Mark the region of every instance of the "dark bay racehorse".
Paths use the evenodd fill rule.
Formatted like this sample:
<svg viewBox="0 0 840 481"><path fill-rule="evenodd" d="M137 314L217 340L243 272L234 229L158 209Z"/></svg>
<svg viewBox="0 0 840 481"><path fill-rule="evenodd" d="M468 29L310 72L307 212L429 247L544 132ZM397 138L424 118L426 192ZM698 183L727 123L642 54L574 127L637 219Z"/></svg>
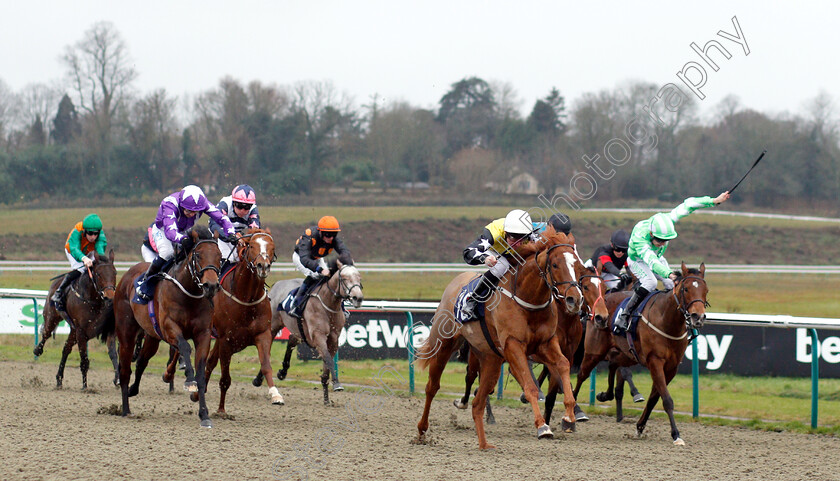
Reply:
<svg viewBox="0 0 840 481"><path fill-rule="evenodd" d="M673 291L657 292L645 307L637 327L638 340L634 344L639 362L650 371L653 385L644 410L636 424L636 435L641 437L652 410L661 398L671 426L671 435L675 445L684 445L676 425L673 413L674 403L667 386L675 375L686 350L690 330L702 327L705 321L708 289L704 276L705 267L702 263L698 269L689 269L683 262ZM636 358L631 352L627 339L623 336L613 336L607 325L598 327L593 324L587 327L584 356L574 392L575 396L597 363L606 358L614 346L623 354L614 360L620 365L631 365L636 363ZM607 295L606 299L611 315L629 293L622 292ZM616 392L617 406L620 410L621 399Z"/></svg>
<svg viewBox="0 0 840 481"><path fill-rule="evenodd" d="M141 263L134 266L124 275L118 285L114 303L115 324L110 327L116 331L119 342L120 372L120 383L122 394L122 412L124 416L131 414L128 398L138 393L141 378L150 358L156 353L161 340L177 348L187 361L185 389L199 394L199 415L202 427L212 427L205 401L205 372L207 356L210 348L213 297L218 289L221 254L217 244L218 234L212 236L207 226L194 226L188 233L194 244L194 248L186 254L185 259L174 266L155 287L154 299L148 304L153 305L158 327L150 317L148 307L131 302L134 295L134 280L147 270L148 263ZM129 386L131 371L131 360L137 335L141 331L146 335L137 361L134 385ZM186 339L192 339L195 347L195 370L189 361L192 350Z"/></svg>
<svg viewBox="0 0 840 481"><path fill-rule="evenodd" d="M528 356L548 367L551 373L552 383L559 382L563 385L565 412L562 422L564 432L574 432L574 404L569 377L569 362L563 355L556 335L557 325L557 304L554 300L564 294L563 307L573 313L579 312L582 301L582 294L577 286L567 290L566 285L575 284L577 278L574 271L574 236L554 233L553 229L545 232L540 240L514 249L520 260L505 275L500 284L507 289L509 294L498 294L489 300L485 311L486 329L477 321L460 325L455 321L454 306L460 290L474 277L474 273L465 272L457 276L446 288L436 311L429 336L416 355L419 368L428 367L429 373L423 414L418 424L418 439L422 442L429 425L429 414L432 401L440 386L441 375L452 353L464 338L478 359L480 367L479 386L473 402L472 413L481 450L495 448L487 443L482 416L489 393L493 390L503 362L507 361L515 378L523 388L527 399L531 405L538 438L554 437L537 404L538 389L529 371Z"/></svg>
<svg viewBox="0 0 840 481"><path fill-rule="evenodd" d="M112 248L107 256L97 255L94 259L93 267L80 277L76 283L67 289L66 314L70 332L63 349L62 356L56 376L57 388L62 388L65 365L74 344L78 344L80 356L80 368L82 375L82 388L87 390L87 376L89 365L87 346L88 340L101 334L104 325L108 322L113 322L113 302L117 275L114 263L114 252ZM43 352L45 343L52 334L64 317L55 308L51 302L46 303L43 313L44 324L41 331L41 339L32 352L39 357ZM118 367L112 335L108 339L108 350L116 371ZM51 297L64 277L60 276L51 285L47 299ZM115 375L115 385L117 380Z"/></svg>
<svg viewBox="0 0 840 481"><path fill-rule="evenodd" d="M331 377L334 391L343 391L333 360L338 348L338 338L347 320L341 306L344 300L348 300L358 309L364 298L360 271L353 265L343 265L339 260L332 260L328 267L333 274L327 282L317 285L310 294L300 321L281 310L277 310L277 305L284 300L290 291L302 284L302 279L294 279L279 281L272 286L269 295L272 307L272 340L283 327L289 328L290 336L281 370L277 372L278 379L284 380L288 369L292 351L299 342L305 342L317 351L323 362L323 368L321 378L325 405L330 405L328 385ZM261 385L264 372L260 371L252 383L256 386Z"/></svg>
<svg viewBox="0 0 840 481"><path fill-rule="evenodd" d="M270 350L274 338L271 332L271 308L264 281L268 275L275 256L275 246L270 231L252 228L240 239L236 248L240 259L235 268L224 275L220 283L220 290L214 298L213 325L217 337L209 356L206 369L206 382L208 382L217 362L221 362L220 397L218 412L224 413L226 394L231 384L230 361L233 354L251 345L256 345L260 361L261 373L267 378L272 405L284 405L284 400L271 378ZM197 392L190 396L197 401ZM170 367L174 369L174 362Z"/></svg>

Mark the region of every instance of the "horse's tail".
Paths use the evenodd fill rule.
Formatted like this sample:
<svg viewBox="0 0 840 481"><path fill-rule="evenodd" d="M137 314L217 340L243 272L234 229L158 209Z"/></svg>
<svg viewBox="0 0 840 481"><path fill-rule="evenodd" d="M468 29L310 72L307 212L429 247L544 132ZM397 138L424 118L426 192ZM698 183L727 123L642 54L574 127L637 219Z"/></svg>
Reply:
<svg viewBox="0 0 840 481"><path fill-rule="evenodd" d="M107 338L115 333L115 315L114 310L112 305L111 308L105 309L104 315L105 317L104 321L96 331L95 335L98 336L103 343L107 341Z"/></svg>
<svg viewBox="0 0 840 481"><path fill-rule="evenodd" d="M430 330L429 336L415 354L415 363L419 369L423 369L427 368L433 358L444 356L448 359L454 350L462 339L460 335L459 326L450 313L444 312L437 312L434 318L433 324Z"/></svg>

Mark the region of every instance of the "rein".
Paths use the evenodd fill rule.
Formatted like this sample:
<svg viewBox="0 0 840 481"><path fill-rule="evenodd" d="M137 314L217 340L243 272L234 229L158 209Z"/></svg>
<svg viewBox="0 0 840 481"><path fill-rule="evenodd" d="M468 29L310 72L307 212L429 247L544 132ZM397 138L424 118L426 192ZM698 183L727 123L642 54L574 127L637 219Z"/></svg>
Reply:
<svg viewBox="0 0 840 481"><path fill-rule="evenodd" d="M251 240L258 235L266 236L273 241L273 238L270 234L262 232L244 235L240 239L249 238L249 241L243 250L240 261L240 264L244 263L247 269L259 277L257 270L256 260L260 258L264 258L270 266L273 261L276 260L276 253L270 261L265 253L260 253L252 262L247 254L251 246ZM256 300L251 302L245 302L236 297L235 295L224 288L220 280L219 287L222 292L234 301L243 306L249 307L259 304L267 297L268 291L264 284L262 296ZM235 280L235 272L240 266L238 264L232 271Z"/></svg>
<svg viewBox="0 0 840 481"><path fill-rule="evenodd" d="M187 263L187 271L196 286L201 286L201 281L200 277L205 271L210 270L215 272L219 276L219 268L214 265L210 265L202 267L199 263L197 248L203 243L216 243L216 239L204 239L197 242L190 253L189 261ZM184 286L176 279L167 273L162 273L163 278L172 282L187 296L196 299L200 299L204 297L203 291L198 295L193 294L186 290Z"/></svg>
<svg viewBox="0 0 840 481"><path fill-rule="evenodd" d="M671 291L671 295L676 303L678 312L683 315L685 330L680 336L673 336L666 333L652 324L644 315L640 315L640 319L656 333L670 340L680 340L685 339L689 336L689 331L693 331L694 327L691 324L691 315L687 310L695 303L700 302L709 307L709 303L703 299L696 299L686 303L684 296L685 292L683 285L687 280L692 279L700 281L705 285L705 280L701 277L693 275L689 275L682 278L679 283L680 297L677 296L676 291L678 290L677 286ZM655 301L653 299L652 305Z"/></svg>
<svg viewBox="0 0 840 481"><path fill-rule="evenodd" d="M115 292L116 290L116 285L111 285L105 286L100 289L96 280L99 275L96 269L98 265L92 270L87 266L87 272L91 280L94 291L100 297L96 300L107 300L107 297L105 295L105 291L110 289ZM80 293L76 290L75 286L71 286L71 289L76 296L80 299L84 299L83 298ZM102 265L109 265L107 264L99 264Z"/></svg>
<svg viewBox="0 0 840 481"><path fill-rule="evenodd" d="M583 302L583 307L581 310L581 322L585 322L591 318L591 314L594 306L597 305L598 301L605 302L602 291L600 287L598 287L598 297L595 301L591 307L587 302ZM584 288L582 280L586 278L597 278L601 281L601 278L596 269L595 274L585 274L581 275L578 279L578 283L583 291Z"/></svg>
<svg viewBox="0 0 840 481"><path fill-rule="evenodd" d="M569 247L575 250L575 246L571 244L563 243L550 246L546 251L546 256L545 269L541 268L535 256L535 262L539 271L541 276L548 286L554 298L558 300L566 299L569 289L576 288L582 293L581 287L578 281L555 281L552 272L552 267L549 261L549 257L552 250L559 247ZM559 286L564 286L562 285L569 284L563 291L561 295Z"/></svg>

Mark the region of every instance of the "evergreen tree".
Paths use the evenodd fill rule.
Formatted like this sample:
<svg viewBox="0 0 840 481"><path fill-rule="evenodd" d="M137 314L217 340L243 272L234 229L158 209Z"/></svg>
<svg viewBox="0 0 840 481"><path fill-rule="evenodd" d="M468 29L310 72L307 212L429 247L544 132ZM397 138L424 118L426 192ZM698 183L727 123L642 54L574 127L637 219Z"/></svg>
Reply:
<svg viewBox="0 0 840 481"><path fill-rule="evenodd" d="M78 114L72 101L66 93L60 102L57 114L53 121L53 125L52 138L55 143L61 145L66 145L71 143L81 132L81 126L78 118Z"/></svg>

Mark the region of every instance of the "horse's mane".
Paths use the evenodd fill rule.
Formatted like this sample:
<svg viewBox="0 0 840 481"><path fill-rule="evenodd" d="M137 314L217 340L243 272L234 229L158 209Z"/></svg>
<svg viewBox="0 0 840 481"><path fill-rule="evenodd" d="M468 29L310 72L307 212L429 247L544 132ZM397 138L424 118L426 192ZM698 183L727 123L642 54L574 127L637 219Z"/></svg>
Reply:
<svg viewBox="0 0 840 481"><path fill-rule="evenodd" d="M204 225L200 225L196 224L189 230L197 233L199 240L206 240L213 239L213 235L208 226Z"/></svg>

